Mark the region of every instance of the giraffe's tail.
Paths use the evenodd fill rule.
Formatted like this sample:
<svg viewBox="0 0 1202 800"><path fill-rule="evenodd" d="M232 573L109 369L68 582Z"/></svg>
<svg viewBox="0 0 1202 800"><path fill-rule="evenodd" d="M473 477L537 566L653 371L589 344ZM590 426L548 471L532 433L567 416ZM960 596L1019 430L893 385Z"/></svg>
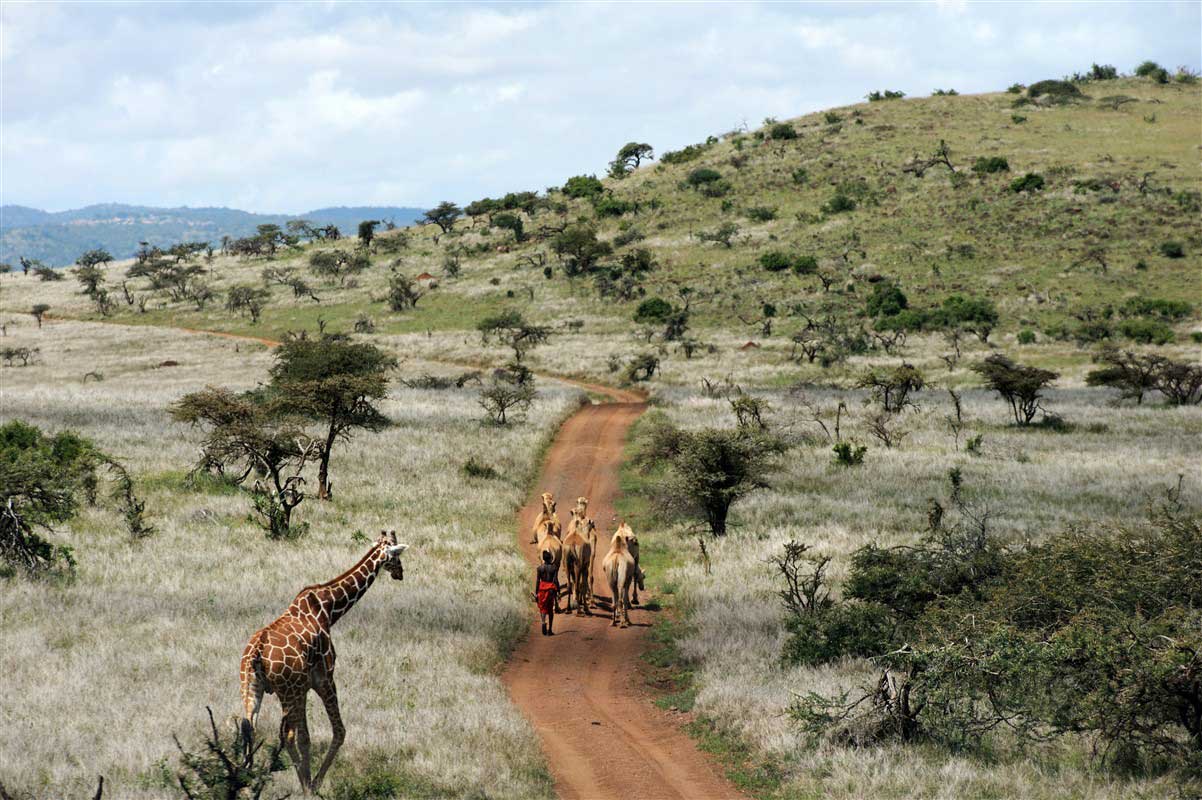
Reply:
<svg viewBox="0 0 1202 800"><path fill-rule="evenodd" d="M262 631L251 638L242 656L240 667L240 687L243 715L239 725L242 743L248 758L253 746L254 730L265 687L261 661L261 645Z"/></svg>

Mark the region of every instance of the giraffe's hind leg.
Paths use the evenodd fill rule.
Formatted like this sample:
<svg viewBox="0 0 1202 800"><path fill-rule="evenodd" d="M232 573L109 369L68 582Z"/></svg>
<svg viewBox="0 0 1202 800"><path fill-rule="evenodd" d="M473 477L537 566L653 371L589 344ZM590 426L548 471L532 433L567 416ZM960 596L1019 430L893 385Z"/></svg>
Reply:
<svg viewBox="0 0 1202 800"><path fill-rule="evenodd" d="M309 738L306 717L306 692L286 699L281 697L283 716L281 723L281 738L295 767L302 792L307 795L310 790L310 759Z"/></svg>
<svg viewBox="0 0 1202 800"><path fill-rule="evenodd" d="M332 764L337 753L345 739L345 728L341 719L336 686L332 677L314 689L322 700L332 728L332 739L331 744L312 783L312 790L316 793L319 789L327 771Z"/></svg>

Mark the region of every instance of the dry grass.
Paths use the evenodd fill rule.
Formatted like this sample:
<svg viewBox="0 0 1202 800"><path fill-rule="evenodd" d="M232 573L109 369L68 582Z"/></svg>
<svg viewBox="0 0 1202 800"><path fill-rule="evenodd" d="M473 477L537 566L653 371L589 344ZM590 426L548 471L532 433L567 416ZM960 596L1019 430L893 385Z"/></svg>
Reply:
<svg viewBox="0 0 1202 800"><path fill-rule="evenodd" d="M991 508L992 530L1013 544L1039 539L1070 524L1141 520L1148 497L1185 474L1187 502L1202 507L1202 490L1196 445L1202 435L1202 408L1113 407L1100 391L1078 390L1054 392L1047 405L1081 428L1076 432L1021 431L1008 424L1002 403L979 389L963 395L968 435L984 433L983 455L976 457L955 449L943 417L951 410L945 394L923 393L920 413L909 412L910 435L900 449L887 450L868 439L858 392L810 391L810 399L830 411L839 398L846 398L852 417L843 434L870 444L865 464L851 469L832 466L830 446L796 403L781 393L767 395L776 410L773 424L813 438L785 458L773 489L756 494L734 509L731 535L709 545L713 572L705 574L693 538L675 538L672 545L682 563L655 582L675 587L676 601L686 620L678 647L696 669L697 711L751 746L754 760L774 764L783 776L781 797L954 797L1103 798L1165 796L1174 790L1170 781L1129 779L1090 768L1086 744L1072 741L1021 754L1000 746L991 759L950 755L918 747L888 747L853 750L807 741L783 713L795 692L834 694L872 676L867 663L853 660L815 668L782 667L779 658L786 635L774 569L764 561L790 539L805 542L834 557L829 574L837 584L845 578L851 552L864 545L912 543L926 526L927 497L947 497L946 471L955 464L962 467L968 498ZM726 402L677 391L661 393L661 406L679 425L735 425Z"/></svg>
<svg viewBox="0 0 1202 800"><path fill-rule="evenodd" d="M50 430L73 427L128 463L146 497L157 536L131 545L114 513L91 509L54 537L77 547L79 578L66 586L11 580L0 583L1 669L5 677L0 702L0 774L6 786L45 796L82 796L101 772L117 797L166 797L159 760L172 755L171 733L193 739L207 704L227 718L238 712L237 661L248 634L278 615L300 587L337 575L367 549L351 535L394 528L409 544L405 582L381 581L333 632L340 655L338 677L349 739L339 759L348 765L380 751L411 783L448 796L532 797L549 795L550 783L532 732L510 703L495 673L509 643L526 630L524 564L513 542L512 517L543 441L576 401L577 391L545 383L526 425L503 430L483 427L472 390L433 392L394 389L383 409L397 425L379 434L361 435L334 456L335 502L306 501L297 511L312 531L297 543L272 543L246 520L250 504L242 494L191 492L182 481L196 455L195 434L169 421L165 409L178 396L209 384L248 387L263 379L271 356L262 346L154 329L62 322L10 330L9 341L41 346L39 365L0 371L0 420L19 418ZM501 479L466 480L459 469L469 456L496 467ZM318 703L309 707L317 745L327 742L328 726ZM269 696L260 731L273 736L278 723L278 704ZM439 371L434 365L410 363L404 369ZM82 380L88 371L102 372L104 381ZM156 368L168 358L179 366Z"/></svg>

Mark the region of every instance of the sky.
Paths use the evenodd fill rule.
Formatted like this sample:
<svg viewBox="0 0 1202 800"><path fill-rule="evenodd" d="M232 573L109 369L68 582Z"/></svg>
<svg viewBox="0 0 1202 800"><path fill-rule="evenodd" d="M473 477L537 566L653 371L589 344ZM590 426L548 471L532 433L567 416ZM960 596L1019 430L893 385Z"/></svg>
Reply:
<svg viewBox="0 0 1202 800"><path fill-rule="evenodd" d="M659 153L743 126L860 101L869 89L893 89L923 97L938 87L978 93L1085 70L1096 60L1129 72L1144 59L1198 69L1202 56L1202 2L1067 3L572 3L65 3L0 1L0 201L57 211L98 202L229 207L290 214L330 205L428 206L562 184L571 174L602 173L618 148L627 141L649 142Z"/></svg>

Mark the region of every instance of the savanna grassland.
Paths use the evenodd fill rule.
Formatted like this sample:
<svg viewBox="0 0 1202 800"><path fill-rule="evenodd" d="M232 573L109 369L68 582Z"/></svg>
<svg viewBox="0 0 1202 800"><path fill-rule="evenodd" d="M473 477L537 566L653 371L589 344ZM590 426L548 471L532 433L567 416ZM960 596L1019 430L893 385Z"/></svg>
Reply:
<svg viewBox="0 0 1202 800"><path fill-rule="evenodd" d="M526 625L525 566L514 546L512 516L547 437L580 397L576 390L544 385L525 425L506 429L482 427L473 389L420 392L395 383L382 408L394 425L377 434L362 433L333 455L334 501L306 500L295 513L309 533L291 542L270 541L251 520L248 494L216 481L187 482L198 453L198 433L170 419L166 408L185 394L211 384L246 390L265 380L272 353L263 345L151 328L64 321L11 329L6 341L40 347L38 364L4 370L2 422L17 418L51 431L72 428L120 459L134 476L155 533L134 543L108 503L87 509L51 538L74 547L78 566L74 580L0 581L3 685L0 757L6 789L38 796L90 796L97 773L105 776L111 797L176 796L174 733L189 747L198 746L206 704L222 723L239 713L237 659L244 639L280 613L300 587L330 579L353 564L385 527L409 544L404 582L382 578L336 629L342 708L350 733L331 780L348 771L385 767L399 788L426 796L546 797L551 789L545 767L530 756L534 734L508 701L496 669ZM268 696L259 730L272 737L278 725L279 704ZM309 704L315 742L328 742L329 728L318 704ZM461 468L470 459L496 469L495 478L467 478ZM439 366L409 364L399 376L412 375ZM283 789L296 781L290 771L278 779Z"/></svg>
<svg viewBox="0 0 1202 800"><path fill-rule="evenodd" d="M301 585L332 576L355 559L378 529L395 527L412 546L401 590L383 580L337 630L344 712L351 734L337 768L345 774L385 760L417 795L528 797L552 792L546 767L531 757L532 734L500 689L495 669L524 627L522 561L512 542L512 512L554 427L578 401L579 392L540 378L538 398L525 425L482 428L475 389L417 390L393 381L383 409L395 426L357 436L334 456L335 500L307 500L297 511L311 531L294 542L270 542L249 521L245 494L184 479L196 459L196 435L167 416L171 402L210 383L248 389L263 381L273 358L264 346L164 329L191 328L276 339L294 331L345 333L398 356L398 378L455 371L446 363L502 365L512 352L477 329L483 320L515 310L550 339L520 354L535 372L642 386L655 409L637 426L632 458L658 418L688 431L737 428L732 399L758 399L764 428L787 444L762 486L732 506L729 533L717 538L657 506L655 476L627 466L625 510L640 532L649 583L675 622L657 629L654 660L675 686L666 703L692 713L692 730L754 797L1119 798L1188 796L1197 786L1168 769L1122 770L1098 755L1087 733L1032 743L1002 730L974 748L884 741L861 747L807 730L790 711L799 696L851 691L880 673L873 659L853 655L810 666L782 659L790 635L773 558L792 540L827 558L826 585L837 602L861 548L915 546L931 527L931 498L950 510L949 471L957 468L966 507L987 512L990 540L1016 553L1078 526L1136 526L1180 479L1182 511L1198 518L1202 406L1170 404L1153 388L1139 404L1086 381L1103 344L1197 368L1202 306L1201 89L1199 83L1126 78L1082 82L1065 103L1017 91L868 102L715 135L601 182L578 176L561 188L484 203L453 224L378 231L369 246L356 238L276 244L269 255L234 255L235 247L101 265L104 307L76 281L0 274L2 346L38 348L31 365L2 368L3 420L22 419L48 430L75 428L123 460L145 494L156 535L131 544L111 510L87 509L59 535L78 547L79 574L73 583L0 582L7 689L0 709L22 736L0 739L0 762L18 764L13 783L31 791L86 791L99 770L133 794L166 795L161 759L174 757L169 733L196 731L205 705L232 711L235 642L269 619ZM1052 371L1035 424L1020 426L974 368L994 353ZM909 364L924 381L886 420L889 444L870 430L881 409L858 384L868 371ZM971 318L939 315L955 297L989 307ZM497 469L500 478L464 478L469 455ZM256 290L262 309L230 308L231 291ZM326 252L358 265L339 274L314 268ZM863 447L861 464L835 464L835 444ZM174 264L196 268L175 290L161 281ZM28 312L45 304L44 328Z"/></svg>

